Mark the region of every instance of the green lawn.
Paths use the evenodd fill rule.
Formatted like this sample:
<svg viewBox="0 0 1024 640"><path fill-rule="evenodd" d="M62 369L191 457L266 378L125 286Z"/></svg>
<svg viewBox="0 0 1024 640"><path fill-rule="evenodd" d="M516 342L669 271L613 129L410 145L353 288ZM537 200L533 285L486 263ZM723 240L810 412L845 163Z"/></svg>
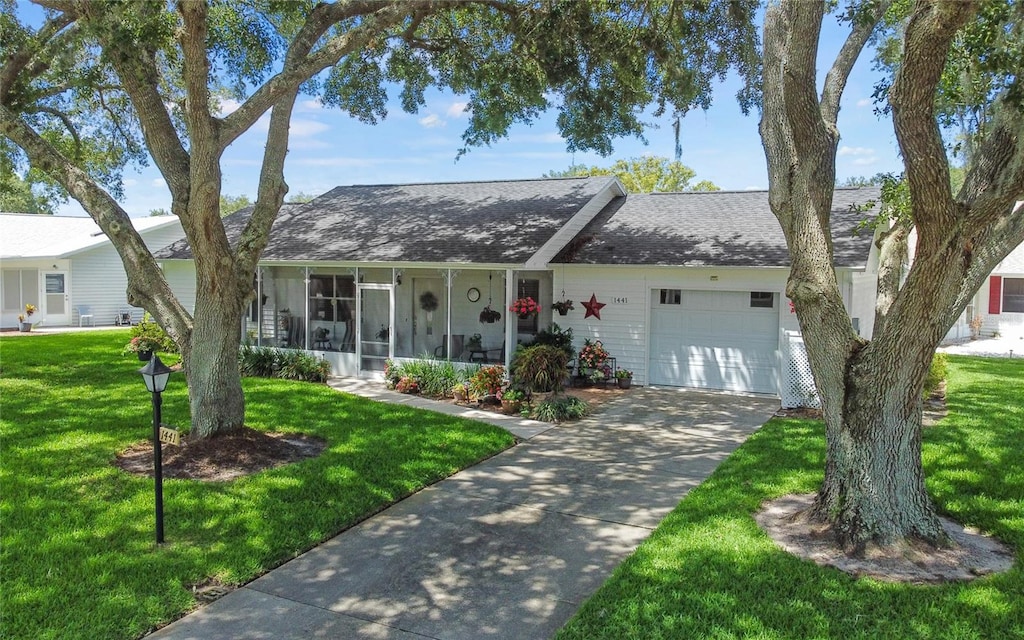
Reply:
<svg viewBox="0 0 1024 640"><path fill-rule="evenodd" d="M261 379L246 379L247 424L255 429L315 434L329 441L326 451L317 458L226 483L165 480L166 546L154 545L153 480L122 473L110 463L120 450L151 435L151 404L137 370L141 363L121 355L127 330L0 339L0 637L33 639L58 638L133 638L195 606L188 586L211 577L229 583L244 583L397 500L513 444L512 436L496 427L409 408L383 404L340 394L320 385ZM175 374L164 397L163 421L180 427L188 424L187 395L182 375Z"/></svg>
<svg viewBox="0 0 1024 640"><path fill-rule="evenodd" d="M966 583L927 586L891 584L869 579L856 580L836 570L817 567L779 550L754 522L752 515L763 501L787 494L813 492L823 478L823 426L817 421L773 419L736 451L708 480L689 495L562 630L558 638L674 639L724 638L961 639L1024 639L1024 361L953 357L948 386L949 417L925 433L924 459L930 492L945 515L992 534L1014 548L1017 560L1012 571Z"/></svg>

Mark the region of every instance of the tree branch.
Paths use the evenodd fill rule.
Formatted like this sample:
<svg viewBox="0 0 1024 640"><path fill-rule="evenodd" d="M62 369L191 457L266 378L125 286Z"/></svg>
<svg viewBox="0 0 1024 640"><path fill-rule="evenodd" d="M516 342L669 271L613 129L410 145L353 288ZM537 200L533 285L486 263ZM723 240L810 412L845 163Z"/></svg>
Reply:
<svg viewBox="0 0 1024 640"><path fill-rule="evenodd" d="M76 167L16 115L4 106L0 106L0 133L8 137L25 152L33 166L45 172L56 181L73 197L79 201L108 237L121 257L128 277L128 297L134 303L138 302L162 321L164 327L181 345L191 333L191 317L174 295L162 272L126 213L110 195L95 183L88 174Z"/></svg>
<svg viewBox="0 0 1024 640"><path fill-rule="evenodd" d="M15 82L33 59L45 46L51 39L76 20L78 16L74 11L68 11L48 21L36 32L35 37L30 37L20 49L8 56L6 61L0 71L0 104L7 104L9 93ZM37 65L32 74L33 77L47 67ZM27 78L21 77L27 83Z"/></svg>
<svg viewBox="0 0 1024 640"><path fill-rule="evenodd" d="M282 71L270 79L236 110L224 118L221 133L221 143L225 148L253 125L258 118L287 94L296 91L301 84L320 71L338 62L343 56L364 46L388 28L401 22L414 8L423 6L415 2L372 2L368 1L341 5L318 5L289 48ZM317 52L309 53L313 46L330 27L340 21L362 15L363 22L342 34L332 37Z"/></svg>
<svg viewBox="0 0 1024 640"><path fill-rule="evenodd" d="M71 121L70 117L56 109L41 105L37 105L27 112L32 113L47 113L61 120L68 132L73 138L76 151L81 152L81 140L77 131Z"/></svg>
<svg viewBox="0 0 1024 640"><path fill-rule="evenodd" d="M826 76L821 97L821 112L824 120L834 126L837 121L841 97L851 72L864 47L879 21L892 4L892 0L878 0L872 4L870 11L862 15L855 16L852 30Z"/></svg>
<svg viewBox="0 0 1024 640"><path fill-rule="evenodd" d="M896 136L904 159L905 173L911 196L911 210L919 231L919 240L926 244L939 241L931 236L933 229L943 235L947 229L956 224L957 216L951 191L948 160L935 116L935 94L944 69L951 43L957 32L977 12L976 2L945 2L941 0L918 0L905 30L903 59L892 85L889 96Z"/></svg>

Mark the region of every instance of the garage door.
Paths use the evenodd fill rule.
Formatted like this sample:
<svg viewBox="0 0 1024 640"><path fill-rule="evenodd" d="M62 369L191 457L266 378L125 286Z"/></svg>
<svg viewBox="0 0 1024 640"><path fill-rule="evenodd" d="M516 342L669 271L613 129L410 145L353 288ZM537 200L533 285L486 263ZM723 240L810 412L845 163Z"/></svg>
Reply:
<svg viewBox="0 0 1024 640"><path fill-rule="evenodd" d="M691 291L675 289L656 289L652 291L651 324L650 380L651 384L774 394L778 394L778 316L779 294L770 292Z"/></svg>

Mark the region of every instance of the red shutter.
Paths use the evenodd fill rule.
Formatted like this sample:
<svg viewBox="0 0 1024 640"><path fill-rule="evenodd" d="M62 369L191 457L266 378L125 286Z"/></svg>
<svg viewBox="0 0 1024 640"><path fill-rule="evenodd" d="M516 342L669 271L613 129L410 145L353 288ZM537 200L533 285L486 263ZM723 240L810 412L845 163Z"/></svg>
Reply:
<svg viewBox="0 0 1024 640"><path fill-rule="evenodd" d="M991 315L998 315L1001 311L1002 285L1002 276L990 276L989 307L988 313Z"/></svg>

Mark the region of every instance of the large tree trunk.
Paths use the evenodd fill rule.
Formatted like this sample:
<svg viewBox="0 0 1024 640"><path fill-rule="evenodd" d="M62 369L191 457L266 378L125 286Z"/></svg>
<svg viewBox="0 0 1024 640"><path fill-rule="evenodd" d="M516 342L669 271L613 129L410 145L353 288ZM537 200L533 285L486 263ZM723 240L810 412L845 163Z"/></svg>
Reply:
<svg viewBox="0 0 1024 640"><path fill-rule="evenodd" d="M182 350L183 363L189 391L192 433L201 439L234 431L243 427L245 405L238 363L243 301L231 293L238 289L237 283L230 281L232 272L228 271L218 277L222 282L216 289L204 285L197 293L193 330L190 339ZM228 295L216 295L217 291L224 291Z"/></svg>

